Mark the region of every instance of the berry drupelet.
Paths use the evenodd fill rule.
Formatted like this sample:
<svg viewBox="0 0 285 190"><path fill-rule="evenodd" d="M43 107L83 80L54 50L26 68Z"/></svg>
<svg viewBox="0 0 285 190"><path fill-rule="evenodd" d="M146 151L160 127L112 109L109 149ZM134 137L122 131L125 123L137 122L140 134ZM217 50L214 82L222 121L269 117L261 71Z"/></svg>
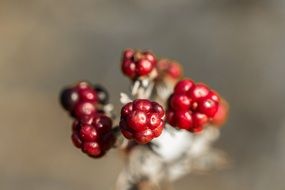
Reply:
<svg viewBox="0 0 285 190"><path fill-rule="evenodd" d="M115 137L113 133L112 132L112 121L108 116L98 114L92 118L92 119L93 120L88 123L83 123L77 120L74 121L72 129L72 133L71 138L74 145L78 148L79 148L85 153L91 157L98 158L102 156L114 145L115 141Z"/></svg>
<svg viewBox="0 0 285 190"><path fill-rule="evenodd" d="M155 67L157 61L156 58L151 52L147 51L138 51L131 49L127 49L123 52L121 68L123 73L130 78L134 80L137 78L144 76L148 76L152 72Z"/></svg>
<svg viewBox="0 0 285 190"><path fill-rule="evenodd" d="M121 119L119 125L122 133L126 138L130 139L134 139L137 143L141 144L145 144L149 142L154 138L160 136L164 127L164 119L165 113L162 107L158 103L154 102L144 99L138 99L123 106L121 110Z"/></svg>
<svg viewBox="0 0 285 190"><path fill-rule="evenodd" d="M173 94L169 98L168 102L167 119L168 123L173 126L181 129L185 129L194 132L200 132L207 123L212 120L218 110L220 99L216 92L210 89L205 84L199 83L195 84L192 80L188 79L184 79L186 80L182 80L176 84Z"/></svg>

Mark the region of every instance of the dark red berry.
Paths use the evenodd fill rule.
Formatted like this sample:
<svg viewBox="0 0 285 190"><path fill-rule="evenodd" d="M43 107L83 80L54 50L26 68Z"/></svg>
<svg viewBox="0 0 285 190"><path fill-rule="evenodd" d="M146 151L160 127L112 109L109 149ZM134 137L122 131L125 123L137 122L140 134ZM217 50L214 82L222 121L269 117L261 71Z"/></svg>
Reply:
<svg viewBox="0 0 285 190"><path fill-rule="evenodd" d="M101 156L102 152L102 151L98 143L96 142L87 142L83 144L82 151L89 155L89 156L96 157Z"/></svg>
<svg viewBox="0 0 285 190"><path fill-rule="evenodd" d="M76 120L73 124L72 137L71 137L74 145L78 148L79 148L85 153L92 157L97 158L98 158L102 156L110 149L115 142L116 139L114 134L112 130L112 121L108 116L98 114L91 117L93 122L89 123L82 122L81 120Z"/></svg>
<svg viewBox="0 0 285 190"><path fill-rule="evenodd" d="M119 125L122 133L125 137L129 139L133 139L137 142L143 144L150 142L153 138L158 137L161 133L163 129L164 125L164 111L162 107L158 104L145 99L138 99L123 106L121 112L121 120Z"/></svg>
<svg viewBox="0 0 285 190"><path fill-rule="evenodd" d="M112 120L108 117L104 115L100 115L99 117L95 117L94 121L93 119L93 124L98 132L100 133L98 134L105 134L109 132L111 130L112 126Z"/></svg>
<svg viewBox="0 0 285 190"><path fill-rule="evenodd" d="M170 101L170 105L172 109L180 111L186 111L190 109L191 101L186 95L180 94L175 94L171 97Z"/></svg>
<svg viewBox="0 0 285 190"><path fill-rule="evenodd" d="M188 111L180 111L175 113L175 120L178 127L179 125L179 128L189 130L192 126L193 125L192 116L190 112Z"/></svg>
<svg viewBox="0 0 285 190"><path fill-rule="evenodd" d="M134 109L147 112L151 110L152 106L151 102L149 100L143 99L138 99L133 102Z"/></svg>
<svg viewBox="0 0 285 190"><path fill-rule="evenodd" d="M95 128L89 125L83 125L80 130L80 135L81 139L82 139L87 142L96 141L98 137L97 132Z"/></svg>
<svg viewBox="0 0 285 190"><path fill-rule="evenodd" d="M143 76L146 76L151 73L151 72L155 67L156 63L156 59L154 55L147 51L137 51L130 49L126 49L123 53L121 68L123 73L130 78L133 79Z"/></svg>
<svg viewBox="0 0 285 190"><path fill-rule="evenodd" d="M147 129L147 118L148 120L146 113L142 111L136 110L132 112L127 118L127 122L132 129L136 131L142 131L146 129Z"/></svg>
<svg viewBox="0 0 285 190"><path fill-rule="evenodd" d="M185 93L190 91L194 86L195 85L193 81L189 79L186 79L179 81L176 85L174 90L175 94L185 94Z"/></svg>
<svg viewBox="0 0 285 190"><path fill-rule="evenodd" d="M122 64L122 70L125 75L131 78L134 78L136 75L136 65L133 61L129 60L124 60Z"/></svg>
<svg viewBox="0 0 285 190"><path fill-rule="evenodd" d="M77 91L72 88L65 88L67 89L63 89L60 95L60 102L62 106L65 110L70 111L73 109L79 98L79 96L77 92Z"/></svg>
<svg viewBox="0 0 285 190"><path fill-rule="evenodd" d="M136 67L136 73L138 76L142 76L146 75L151 72L152 68L153 70L153 66L152 64L149 60L145 59L141 59L137 62Z"/></svg>
<svg viewBox="0 0 285 190"><path fill-rule="evenodd" d="M204 114L199 113L196 113L192 114L193 123L193 127L189 130L193 132L198 132L202 130L205 125L206 125L208 121L208 117Z"/></svg>
<svg viewBox="0 0 285 190"><path fill-rule="evenodd" d="M124 117L128 116L133 110L133 103L131 102L129 103L127 103L121 110L121 115Z"/></svg>
<svg viewBox="0 0 285 190"><path fill-rule="evenodd" d="M134 135L134 137L137 142L141 144L145 144L149 142L154 138L154 135L152 131L153 130L147 129L146 130L137 132Z"/></svg>
<svg viewBox="0 0 285 190"><path fill-rule="evenodd" d="M158 117L162 117L160 118L164 117L165 113L163 107L157 103L156 102L152 102L152 112L156 113L160 116Z"/></svg>
<svg viewBox="0 0 285 190"><path fill-rule="evenodd" d="M79 93L80 100L81 102L85 102L96 103L97 99L97 95L95 91L92 89L86 89L82 90L79 90L78 94Z"/></svg>
<svg viewBox="0 0 285 190"><path fill-rule="evenodd" d="M74 115L80 120L88 121L86 120L88 120L92 117L93 117L96 112L95 106L91 103L87 102L82 102L84 103L78 103L75 107L74 111Z"/></svg>

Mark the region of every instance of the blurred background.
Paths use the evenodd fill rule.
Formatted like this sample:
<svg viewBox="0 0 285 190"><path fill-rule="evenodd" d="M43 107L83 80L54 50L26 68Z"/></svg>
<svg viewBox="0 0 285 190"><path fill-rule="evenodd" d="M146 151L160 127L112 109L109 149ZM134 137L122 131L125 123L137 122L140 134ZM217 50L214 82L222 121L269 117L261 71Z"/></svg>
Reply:
<svg viewBox="0 0 285 190"><path fill-rule="evenodd" d="M215 146L226 151L233 160L232 167L226 170L212 172L202 175L188 175L175 183L176 190L188 189L203 190L239 190L285 190L285 87L284 83L285 59L285 1L279 0L112 0L83 0L79 1L63 0L0 0L0 116L1 120L0 147L0 190L32 190L36 189L47 190L61 189L76 190L82 189L111 190L118 174L123 165L116 151L111 151L105 159L97 160L91 159L73 147L70 140L70 129L71 121L58 104L58 93L62 87L78 80L85 79L105 85L110 91L112 102L119 108L119 92L128 90L129 81L120 73L119 66L121 51L127 47L153 50L158 56L176 59L184 65L186 75L198 81L203 81L219 91L231 104L231 113L228 124L223 128L221 137Z"/></svg>

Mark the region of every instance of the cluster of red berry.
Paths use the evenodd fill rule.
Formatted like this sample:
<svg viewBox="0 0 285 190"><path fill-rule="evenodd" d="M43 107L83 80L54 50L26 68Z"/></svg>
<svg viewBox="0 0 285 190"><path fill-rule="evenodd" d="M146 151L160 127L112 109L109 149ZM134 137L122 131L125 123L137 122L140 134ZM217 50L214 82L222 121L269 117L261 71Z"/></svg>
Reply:
<svg viewBox="0 0 285 190"><path fill-rule="evenodd" d="M155 77L162 78L168 78L176 79L181 78L182 74L182 72L181 65L177 62L173 60L167 59L157 59L155 55L152 52L148 51L143 51L131 49L126 49L123 53L122 58L122 62L121 67L123 74L124 74L131 79L134 80L141 77L150 77L153 73L154 79ZM158 76L157 77L157 72L158 72Z"/></svg>
<svg viewBox="0 0 285 190"><path fill-rule="evenodd" d="M144 99L138 99L123 106L121 113L120 128L122 133L125 137L129 139L133 139L137 142L141 144L145 144L149 142L154 138L160 136L164 127L164 120L165 114L163 109L158 103L154 102Z"/></svg>
<svg viewBox="0 0 285 190"><path fill-rule="evenodd" d="M88 123L81 122L77 120L74 121L72 129L72 135L71 137L73 142L76 147L81 149L83 152L92 157L97 158L98 158L104 155L112 146L115 142L115 137L112 130L112 120L108 117L104 115L100 114L96 114Z"/></svg>
<svg viewBox="0 0 285 190"><path fill-rule="evenodd" d="M215 115L218 109L220 100L219 95L214 91L204 84L200 83L195 84L192 80L186 79L177 83L174 90L174 93L169 97L167 115L167 120L172 126L188 130L192 132L200 132L207 123L211 121L211 120Z"/></svg>
<svg viewBox="0 0 285 190"><path fill-rule="evenodd" d="M90 156L95 157L99 157L105 154L106 151L110 149L112 145L115 141L115 137L112 133L112 120L104 114L104 112L101 108L108 103L108 94L106 90L102 87L98 85L93 86L87 82L83 81L85 82L80 82L74 86L66 88L62 91L60 98L61 105L69 112L71 116L75 118L72 130L72 140L75 146L82 149L82 151Z"/></svg>
<svg viewBox="0 0 285 190"><path fill-rule="evenodd" d="M138 51L131 49L126 49L123 53L121 67L123 73L130 78L133 82L141 78L147 78L153 80L156 86L160 83L169 84L174 84L168 86L170 92L176 83L173 94L169 97L167 109L166 120L171 126L182 129L185 129L191 132L200 132L208 123L218 126L222 125L226 121L228 110L228 105L217 93L204 84L200 83L195 83L189 79L185 79L178 82L182 77L182 70L180 64L175 61L167 59L158 59L149 51ZM108 93L103 87L96 85L94 86L87 82L80 82L74 86L64 89L61 94L60 100L63 108L69 111L70 115L76 119L73 125L72 136L72 140L75 146L81 149L85 153L92 157L100 157L106 153L112 146L115 142L114 130L112 130L112 121L106 114L103 108L108 102ZM164 128L165 122L165 112L162 106L147 99L138 99L126 104L122 107L119 128L121 132L127 139L131 139L140 144L144 144L148 143L154 138L159 137Z"/></svg>
<svg viewBox="0 0 285 190"><path fill-rule="evenodd" d="M121 67L123 72L126 76L127 76L132 79L135 79L139 77L149 75L154 68L155 68L157 60L156 59L154 55L149 51L136 51L132 49L127 49L123 52L122 63Z"/></svg>

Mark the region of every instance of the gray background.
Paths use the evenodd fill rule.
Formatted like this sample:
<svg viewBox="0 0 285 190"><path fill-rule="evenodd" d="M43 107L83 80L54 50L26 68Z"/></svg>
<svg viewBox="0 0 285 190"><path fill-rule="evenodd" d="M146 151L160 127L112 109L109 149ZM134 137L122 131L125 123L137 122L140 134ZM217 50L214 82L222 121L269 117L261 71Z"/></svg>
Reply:
<svg viewBox="0 0 285 190"><path fill-rule="evenodd" d="M0 148L0 189L42 190L67 189L71 190L88 189L104 190L112 188L122 164L116 151L112 151L106 158L99 160L92 160L72 147L70 140L70 125L71 121L58 105L58 93L61 87L81 79L86 79L106 85L111 94L112 102L119 108L119 92L128 89L129 82L119 71L120 52L127 47L152 49L160 57L164 56L179 60L184 65L186 75L198 81L203 81L219 91L231 103L231 114L228 124L222 130L222 135L216 146L226 151L234 161L230 169L212 172L204 175L188 175L174 184L177 190L187 189L204 190L208 189L227 190L284 190L285 160L285 87L284 83L285 59L285 1L279 0L161 0L83 0L79 1L39 0L0 0L0 113L1 117Z"/></svg>

